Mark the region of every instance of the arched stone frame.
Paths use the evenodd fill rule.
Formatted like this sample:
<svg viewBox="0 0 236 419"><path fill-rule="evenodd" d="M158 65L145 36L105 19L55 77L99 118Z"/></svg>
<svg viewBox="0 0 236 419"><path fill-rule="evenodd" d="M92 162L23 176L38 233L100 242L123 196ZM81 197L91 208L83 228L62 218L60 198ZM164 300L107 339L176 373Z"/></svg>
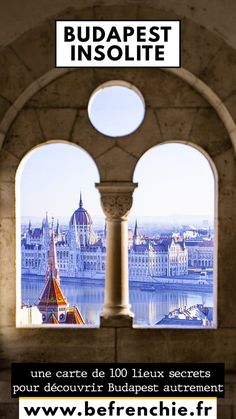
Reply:
<svg viewBox="0 0 236 419"><path fill-rule="evenodd" d="M74 142L85 148L92 155L100 170L102 183L111 182L124 182L125 185L132 180L132 175L136 162L145 151L153 145L157 144L166 139L165 136L187 143L188 139L196 145L202 135L198 136L195 132L195 127L191 127L190 134L187 136L185 131L182 135L176 134L175 127L171 127L171 135L169 128L167 133L163 132L161 125L163 124L159 114L163 113L163 109L155 114L149 109L142 125L136 132L122 139L115 139L105 138L94 130L90 125L86 114L84 112L78 122L78 116L76 109L66 110L58 109L49 110L49 114L58 118L57 114L65 120L65 126L61 127L67 132L64 139L68 140L72 137ZM59 136L58 127L52 127L47 115L43 115L43 110L40 117L35 109L25 108L19 114L15 122L11 127L2 151L8 156L13 165L17 165L21 157L33 146L37 144L41 141L43 136L47 138L55 136ZM27 130L31 130L30 139L26 134L28 144L17 143L20 134L18 128L20 128L22 139ZM216 116L212 116L213 120L217 123L217 131L220 126L220 136L223 131ZM218 154L213 159L216 165L223 164ZM232 161L233 155L230 151L229 145L225 156ZM15 114L8 113L7 117L4 121L10 125L10 120L8 117L14 118ZM122 171L113 162L119 159L123 167ZM52 73L59 75L58 71L52 71L46 84L53 79ZM42 89L41 85L36 83L38 91ZM21 97L20 102L23 106L25 98ZM27 118L31 119L31 128L27 122ZM177 116L181 115L181 110L177 110ZM216 108L221 109L217 100ZM45 126L50 134L45 134ZM76 129L77 122L81 130ZM144 78L146 73L140 71ZM4 166L8 163L4 158ZM72 72L66 72L65 77ZM222 117L224 122L225 110ZM198 86L203 84L195 82ZM16 110L16 106L14 106L14 113ZM76 74L80 74L79 70ZM29 99L28 92L27 99Z"/></svg>
<svg viewBox="0 0 236 419"><path fill-rule="evenodd" d="M16 326L20 328L19 318L20 312L19 312L22 301L21 294L21 230L20 205L21 187L20 189L21 176L24 170L25 164L30 157L34 153L39 149L50 144L65 144L78 150L82 151L90 161L89 164L94 166L97 172L97 180L99 180L99 172L96 164L87 151L81 147L73 143L63 140L56 139L44 141L37 145L27 152L21 160L16 170L15 177L15 198L16 238ZM62 258L62 251L58 252L57 250L57 257L60 261L61 256ZM50 327L50 325L46 325L44 324L39 327ZM65 252L64 250L63 255L65 258ZM78 199L79 197L79 189L78 191ZM59 254L60 252L60 258L58 258ZM27 327L25 324L23 327Z"/></svg>
<svg viewBox="0 0 236 419"><path fill-rule="evenodd" d="M178 77L195 89L215 110L227 131L236 155L236 125L231 115L223 102L214 92L209 86L185 68L182 67L177 69L173 68L165 69L163 70ZM19 113L30 99L42 89L43 89L49 84L65 75L77 71L74 69L60 69L54 68L29 85L8 109L1 122L0 127L0 147L2 147L6 135L14 120ZM119 80L119 84L129 85L129 83L123 80ZM106 81L104 85L112 85L112 81ZM97 85L95 92L99 87Z"/></svg>
<svg viewBox="0 0 236 419"><path fill-rule="evenodd" d="M214 303L213 307L214 321L214 328L217 328L218 322L218 287L217 289L218 283L218 259L217 261L218 255L218 198L219 200L218 191L219 185L218 172L215 164L213 159L209 155L202 147L197 144L187 140L177 140L179 139L172 140L170 139L153 146L144 152L140 157L135 166L134 171L135 176L135 171L139 163L142 159L146 153L152 152L152 149L157 148L162 145L169 144L182 144L190 146L195 149L204 156L208 163L209 167L212 172L214 179L214 256L213 279L213 297ZM139 185L142 182L137 179ZM204 266L202 263L202 267Z"/></svg>
<svg viewBox="0 0 236 419"><path fill-rule="evenodd" d="M1 267L0 290L1 297L0 316L1 325L0 336L0 354L2 371L0 381L3 416L18 417L17 406L8 397L10 385L10 362L106 362L225 362L226 372L226 398L219 406L219 416L230 417L234 414L235 360L236 325L235 308L235 273L236 269L235 246L236 208L235 185L235 153L228 140L227 130L215 132L216 149L200 140L220 122L211 104L213 118L207 108L195 124L193 143L198 141L213 158L219 173L219 273L218 277L219 297L219 330L190 331L186 330L152 330L108 328L61 331L14 329L14 306L15 302L14 283L14 228L13 193L14 165L18 165L19 157L7 152L5 148L0 153L1 213L0 240L1 244L0 251ZM212 16L212 6L203 4L207 10L190 2L142 2L138 0L133 2L104 0L101 2L93 1L89 7L83 2L79 2L71 9L71 4L63 2L63 6L53 5L47 11L47 16L38 3L36 15L27 21L27 14L22 10L24 17L19 31L14 25L15 18L13 13L12 37L4 37L6 48L1 49L1 83L0 112L1 118L20 95L29 84L53 68L54 49L52 23L56 16L62 19L159 19L182 18L182 65L203 81L216 92L235 120L236 116L235 107L235 68L236 59L233 25L223 26L217 23L217 19L222 22L222 11L217 3ZM158 123L168 131L162 133L165 139L191 139L191 130L186 129L186 135L180 132L181 123L185 121L188 128L192 113L179 110L173 116L170 102L161 100L161 104L167 108L162 110ZM88 70L91 81L84 86L91 91L104 81L115 79L123 79L136 84L136 72L121 71L107 70L97 72ZM155 145L150 135L142 146L127 149L138 159L141 151ZM198 94L199 100L195 101L193 93L192 99L187 101L190 106L196 105L200 108L211 103L207 100L203 106L202 94ZM169 78L170 89L166 91L171 98L171 92L178 97L179 84L172 83ZM110 165L113 159L121 156L123 152L115 149L111 158L105 157L106 165ZM181 105L178 100L174 100L174 106L182 106L187 97L183 93ZM159 92L152 82L153 93L159 100ZM227 22L232 10L232 3L225 16ZM152 72L147 69L146 77L152 80ZM8 246L8 252L2 253L2 245ZM48 134L48 138L57 138L59 134L55 132L53 137ZM196 125L205 125L204 129L196 129ZM142 91L142 84L137 79L137 85ZM4 137L8 131L2 125ZM156 107L160 107L160 102L156 100ZM58 74L63 76L63 70L59 70ZM216 139L222 137L221 145ZM124 139L123 150L127 150ZM79 73L84 81L83 71ZM54 108L53 116L58 115ZM28 102L24 109L29 109ZM101 153L106 153L106 146ZM9 304L4 306L6 300Z"/></svg>

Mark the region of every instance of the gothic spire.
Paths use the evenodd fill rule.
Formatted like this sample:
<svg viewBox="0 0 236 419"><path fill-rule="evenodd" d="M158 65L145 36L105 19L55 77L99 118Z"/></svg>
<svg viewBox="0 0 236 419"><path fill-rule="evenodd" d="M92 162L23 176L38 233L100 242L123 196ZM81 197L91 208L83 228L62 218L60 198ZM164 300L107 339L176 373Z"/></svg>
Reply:
<svg viewBox="0 0 236 419"><path fill-rule="evenodd" d="M60 229L59 220L57 219L56 233L57 237L60 233Z"/></svg>
<svg viewBox="0 0 236 419"><path fill-rule="evenodd" d="M54 236L54 231L53 218L52 223L50 241L48 261L45 278L46 282L38 301L37 306L43 316L43 323L57 323L60 321L61 317L66 315L66 309L68 306L68 302L61 288L60 283L59 270L58 268L56 250Z"/></svg>
<svg viewBox="0 0 236 419"><path fill-rule="evenodd" d="M138 231L138 225L137 220L136 218L135 225L133 236L133 245L137 245L141 244L141 238Z"/></svg>
<svg viewBox="0 0 236 419"><path fill-rule="evenodd" d="M104 230L104 237L106 240L107 232L107 224L105 219Z"/></svg>
<svg viewBox="0 0 236 419"><path fill-rule="evenodd" d="M51 235L50 240L49 250L48 263L46 273L46 280L50 278L51 279L57 279L59 282L60 280L58 267L56 250L55 244L54 231L54 220L52 219Z"/></svg>
<svg viewBox="0 0 236 419"><path fill-rule="evenodd" d="M208 233L208 237L210 240L211 236L211 229L209 225Z"/></svg>
<svg viewBox="0 0 236 419"><path fill-rule="evenodd" d="M49 227L48 216L48 212L46 211L45 225L45 227Z"/></svg>
<svg viewBox="0 0 236 419"><path fill-rule="evenodd" d="M82 195L81 191L80 194L80 199L79 204L79 208L83 208Z"/></svg>
<svg viewBox="0 0 236 419"><path fill-rule="evenodd" d="M134 232L134 238L137 238L138 234L138 227L137 223L137 219L136 217Z"/></svg>

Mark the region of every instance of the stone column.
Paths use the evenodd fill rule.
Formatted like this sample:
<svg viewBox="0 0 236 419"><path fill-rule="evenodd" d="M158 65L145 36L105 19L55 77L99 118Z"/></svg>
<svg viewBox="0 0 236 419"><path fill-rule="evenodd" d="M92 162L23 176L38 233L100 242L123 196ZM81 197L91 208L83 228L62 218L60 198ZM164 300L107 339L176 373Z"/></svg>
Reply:
<svg viewBox="0 0 236 419"><path fill-rule="evenodd" d="M107 234L106 241L106 268L105 291L105 299L102 313L101 314L101 326L114 327L121 327L132 326L132 321L133 315L130 309L129 298L128 275L128 215L132 205L132 195L134 190L137 185L131 182L103 182L96 185L101 195L101 204L106 217L107 228L106 229Z"/></svg>

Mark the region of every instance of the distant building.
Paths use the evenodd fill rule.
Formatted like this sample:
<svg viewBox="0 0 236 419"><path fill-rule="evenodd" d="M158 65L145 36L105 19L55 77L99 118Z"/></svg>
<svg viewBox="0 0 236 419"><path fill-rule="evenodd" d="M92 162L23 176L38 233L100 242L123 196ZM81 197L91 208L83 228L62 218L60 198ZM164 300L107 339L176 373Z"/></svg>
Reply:
<svg viewBox="0 0 236 419"><path fill-rule="evenodd" d="M144 243L140 243L140 238L136 239L138 237L137 228L136 224L133 245L129 252L129 273L130 279L142 280L142 278L168 276L168 277L175 276L188 275L188 256L186 247L184 241L174 237L170 238L156 239L148 240Z"/></svg>
<svg viewBox="0 0 236 419"><path fill-rule="evenodd" d="M106 239L106 226L102 235L98 237L93 228L92 218L83 206L82 197L80 196L79 208L73 213L70 219L68 231L63 233L58 222L54 234L57 258L60 275L66 277L74 277L105 278ZM133 234L129 229L129 246L128 250L129 266L129 276L131 280L146 280L156 276L179 276L188 274L188 251L184 239L179 237L153 238L143 237L139 234L137 222L136 220ZM22 239L21 245L22 259L22 274L31 274L44 275L46 270L49 256L50 230L47 214L40 227L33 229L31 223Z"/></svg>
<svg viewBox="0 0 236 419"><path fill-rule="evenodd" d="M20 310L20 317L19 315L20 321L20 325L38 325L42 324L42 315L37 306L28 306L24 304L23 304Z"/></svg>
<svg viewBox="0 0 236 419"><path fill-rule="evenodd" d="M202 224L203 228L208 229L209 227L209 221L206 219L205 218L202 222Z"/></svg>
<svg viewBox="0 0 236 419"><path fill-rule="evenodd" d="M157 325L164 326L172 326L187 327L185 326L194 327L213 327L213 307L206 307L201 304L197 304L188 308L187 307L181 308L176 309L172 311L157 323Z"/></svg>
<svg viewBox="0 0 236 419"><path fill-rule="evenodd" d="M184 227L184 231L183 235L186 240L191 239L189 240L197 238L199 236L196 228L192 226L182 226Z"/></svg>
<svg viewBox="0 0 236 419"><path fill-rule="evenodd" d="M197 240L186 240L186 246L188 250L188 264L189 268L197 268L204 269L208 268L209 269L213 269L214 263L214 244L213 240L209 238L205 239L200 238Z"/></svg>
<svg viewBox="0 0 236 419"><path fill-rule="evenodd" d="M69 227L67 233L62 233L58 221L55 233L55 239L57 258L61 276L68 277L92 277L99 273L101 277L105 277L105 230L103 238L98 239L93 229L93 223L90 215L83 207L82 198L80 197L79 207L72 215L69 222ZM30 222L25 237L22 238L21 249L22 259L21 257L22 273L31 274L44 275L46 269L49 252L50 230L47 213L45 218L42 223L42 227L33 229Z"/></svg>

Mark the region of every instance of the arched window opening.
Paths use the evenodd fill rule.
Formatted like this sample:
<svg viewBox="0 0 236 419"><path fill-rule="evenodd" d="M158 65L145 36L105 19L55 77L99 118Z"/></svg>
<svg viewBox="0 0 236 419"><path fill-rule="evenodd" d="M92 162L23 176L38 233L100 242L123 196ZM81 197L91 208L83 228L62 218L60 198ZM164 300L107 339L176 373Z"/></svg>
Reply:
<svg viewBox="0 0 236 419"><path fill-rule="evenodd" d="M191 146L178 143L168 143L152 148L139 161L135 171L134 181L139 183L139 188L135 191L133 207L130 217L129 240L129 275L130 299L134 316L134 324L152 327L172 327L189 328L216 327L216 256L217 234L215 222L216 207L215 184L217 180L213 167L203 153Z"/></svg>
<svg viewBox="0 0 236 419"><path fill-rule="evenodd" d="M99 324L99 315L103 304L104 284L104 264L102 270L96 269L97 249L104 250L105 243L104 216L100 206L99 194L94 185L99 179L97 168L87 153L78 147L62 142L49 142L38 147L29 153L21 162L16 175L17 253L17 326L58 326L68 327Z"/></svg>

